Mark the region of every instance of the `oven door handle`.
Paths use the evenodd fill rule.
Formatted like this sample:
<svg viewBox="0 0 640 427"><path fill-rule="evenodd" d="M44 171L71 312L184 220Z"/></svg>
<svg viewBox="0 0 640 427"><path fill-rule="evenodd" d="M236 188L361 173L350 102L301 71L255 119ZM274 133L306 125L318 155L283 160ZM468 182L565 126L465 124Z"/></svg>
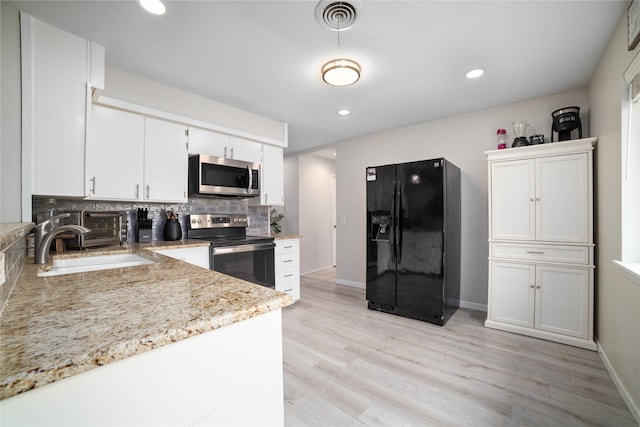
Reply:
<svg viewBox="0 0 640 427"><path fill-rule="evenodd" d="M275 243L259 243L255 244L241 245L236 246L226 247L212 247L212 255L223 255L227 254L248 252L262 250L266 250L271 249L275 247Z"/></svg>

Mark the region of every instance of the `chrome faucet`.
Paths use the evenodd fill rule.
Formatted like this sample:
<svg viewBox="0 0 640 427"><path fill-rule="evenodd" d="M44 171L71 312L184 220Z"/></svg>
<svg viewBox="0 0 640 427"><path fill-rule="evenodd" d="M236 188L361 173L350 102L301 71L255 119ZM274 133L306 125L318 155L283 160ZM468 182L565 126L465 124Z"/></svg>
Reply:
<svg viewBox="0 0 640 427"><path fill-rule="evenodd" d="M78 235L88 233L92 230L82 226L69 224L70 225L60 225L54 228L54 224L58 219L69 217L69 213L57 215L39 224L35 227L34 237L35 249L35 255L34 260L35 264L46 264L49 260L49 249L54 238L58 235L64 232L72 232Z"/></svg>

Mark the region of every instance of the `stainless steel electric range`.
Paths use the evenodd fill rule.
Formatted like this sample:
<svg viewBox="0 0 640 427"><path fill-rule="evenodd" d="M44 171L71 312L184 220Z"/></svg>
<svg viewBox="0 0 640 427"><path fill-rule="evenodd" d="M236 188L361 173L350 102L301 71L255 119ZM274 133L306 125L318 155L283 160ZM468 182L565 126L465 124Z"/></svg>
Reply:
<svg viewBox="0 0 640 427"><path fill-rule="evenodd" d="M246 236L246 229L249 224L249 218L242 214L198 214L189 216L186 237L190 239L206 240L210 242L210 268L215 271L271 288L275 288L274 241L273 237L257 236Z"/></svg>

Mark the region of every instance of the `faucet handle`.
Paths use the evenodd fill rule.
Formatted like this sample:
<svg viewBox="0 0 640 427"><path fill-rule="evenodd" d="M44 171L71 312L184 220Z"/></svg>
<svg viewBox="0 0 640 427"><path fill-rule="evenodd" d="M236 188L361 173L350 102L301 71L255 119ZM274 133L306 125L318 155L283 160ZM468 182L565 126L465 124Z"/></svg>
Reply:
<svg viewBox="0 0 640 427"><path fill-rule="evenodd" d="M56 215L42 222L36 226L36 229L40 228L40 230L44 230L48 225L53 223L54 221L59 219L64 218L70 217L71 213L63 213L65 214Z"/></svg>

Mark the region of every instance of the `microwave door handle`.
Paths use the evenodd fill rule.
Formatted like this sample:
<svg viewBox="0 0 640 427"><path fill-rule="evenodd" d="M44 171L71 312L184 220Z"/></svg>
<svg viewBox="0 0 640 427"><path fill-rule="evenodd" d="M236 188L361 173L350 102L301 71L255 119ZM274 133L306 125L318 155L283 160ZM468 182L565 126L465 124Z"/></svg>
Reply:
<svg viewBox="0 0 640 427"><path fill-rule="evenodd" d="M247 166L247 170L249 175L248 185L247 192L248 195L251 191L252 185L252 171L250 166Z"/></svg>

